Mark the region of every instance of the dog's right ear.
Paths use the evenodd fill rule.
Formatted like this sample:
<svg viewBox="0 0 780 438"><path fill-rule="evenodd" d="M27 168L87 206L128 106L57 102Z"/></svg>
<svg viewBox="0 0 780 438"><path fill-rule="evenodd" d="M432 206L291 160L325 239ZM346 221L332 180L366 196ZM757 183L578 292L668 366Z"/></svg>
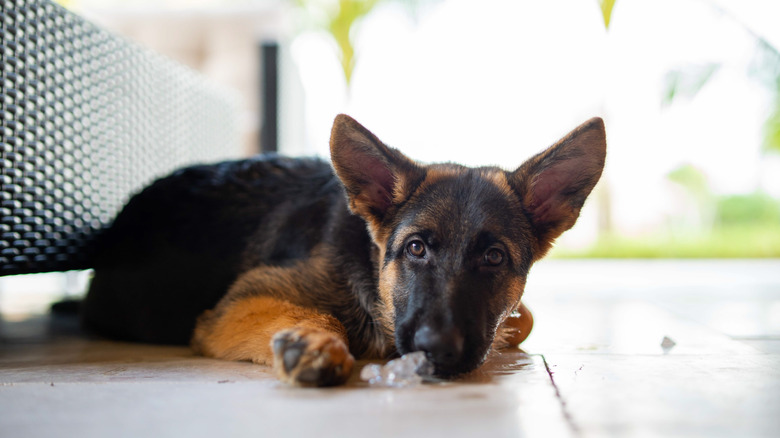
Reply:
<svg viewBox="0 0 780 438"><path fill-rule="evenodd" d="M573 226L577 219L584 202L600 178L605 163L606 147L606 137L604 124L601 118L593 118L581 125L551 147L531 158L510 175L510 182L521 195L524 208L528 215L537 240L536 258L542 257L560 234Z"/></svg>
<svg viewBox="0 0 780 438"><path fill-rule="evenodd" d="M407 196L406 189L415 185L415 181L424 178L424 170L400 152L383 144L374 134L347 115L341 114L334 119L330 142L331 160L336 173L346 189L351 210L365 219L375 237L380 225L388 215L392 213L395 204Z"/></svg>

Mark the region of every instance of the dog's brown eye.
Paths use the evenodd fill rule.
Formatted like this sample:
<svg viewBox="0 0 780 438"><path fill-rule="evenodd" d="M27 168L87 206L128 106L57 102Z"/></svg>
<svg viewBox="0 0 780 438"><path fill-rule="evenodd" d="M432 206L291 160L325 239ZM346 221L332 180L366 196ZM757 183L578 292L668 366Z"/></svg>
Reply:
<svg viewBox="0 0 780 438"><path fill-rule="evenodd" d="M419 258L424 256L426 251L424 244L421 240L412 240L407 246L407 250L409 254L415 257Z"/></svg>
<svg viewBox="0 0 780 438"><path fill-rule="evenodd" d="M501 264L504 259L504 255L502 251L496 248L492 248L485 253L484 258L485 263L491 266L497 266Z"/></svg>

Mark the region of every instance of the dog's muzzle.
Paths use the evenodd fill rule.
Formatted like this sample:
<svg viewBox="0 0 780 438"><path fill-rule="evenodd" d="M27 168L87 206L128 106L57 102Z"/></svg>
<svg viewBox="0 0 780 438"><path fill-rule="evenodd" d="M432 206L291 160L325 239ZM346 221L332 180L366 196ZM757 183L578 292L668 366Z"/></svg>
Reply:
<svg viewBox="0 0 780 438"><path fill-rule="evenodd" d="M416 332L413 339L413 351L424 351L428 359L434 364L436 375L445 375L457 373L458 365L463 355L464 343L464 337L456 327L441 329L435 329L428 325L423 325Z"/></svg>

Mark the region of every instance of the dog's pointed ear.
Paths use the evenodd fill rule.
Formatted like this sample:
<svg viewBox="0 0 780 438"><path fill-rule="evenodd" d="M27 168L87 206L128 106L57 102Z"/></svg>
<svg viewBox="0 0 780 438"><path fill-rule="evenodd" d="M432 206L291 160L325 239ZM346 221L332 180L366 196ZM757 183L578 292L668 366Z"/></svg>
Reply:
<svg viewBox="0 0 780 438"><path fill-rule="evenodd" d="M582 205L600 178L604 166L606 153L606 136L603 120L599 118L592 118L575 129L551 147L528 160L510 175L510 181L521 196L523 205L529 216L533 229L538 241L536 258L542 257L551 246L554 239L573 226L579 215Z"/></svg>
<svg viewBox="0 0 780 438"><path fill-rule="evenodd" d="M374 134L347 115L341 114L335 118L330 139L331 160L336 173L346 189L351 210L368 221L370 225L378 226L393 209L394 204L405 198L407 188L411 187L414 181L424 175L423 169L397 150L384 145Z"/></svg>

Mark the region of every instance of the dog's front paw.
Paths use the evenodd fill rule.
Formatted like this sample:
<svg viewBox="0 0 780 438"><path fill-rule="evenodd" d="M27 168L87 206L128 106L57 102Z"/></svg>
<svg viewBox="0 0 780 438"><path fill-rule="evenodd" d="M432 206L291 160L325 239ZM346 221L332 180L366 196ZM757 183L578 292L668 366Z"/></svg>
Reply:
<svg viewBox="0 0 780 438"><path fill-rule="evenodd" d="M336 336L325 331L312 329L290 329L278 333L272 338L273 360L273 367L278 378L287 383L299 386L331 386L343 384L350 376L354 362L354 358L349 352L347 346L343 340Z"/></svg>

